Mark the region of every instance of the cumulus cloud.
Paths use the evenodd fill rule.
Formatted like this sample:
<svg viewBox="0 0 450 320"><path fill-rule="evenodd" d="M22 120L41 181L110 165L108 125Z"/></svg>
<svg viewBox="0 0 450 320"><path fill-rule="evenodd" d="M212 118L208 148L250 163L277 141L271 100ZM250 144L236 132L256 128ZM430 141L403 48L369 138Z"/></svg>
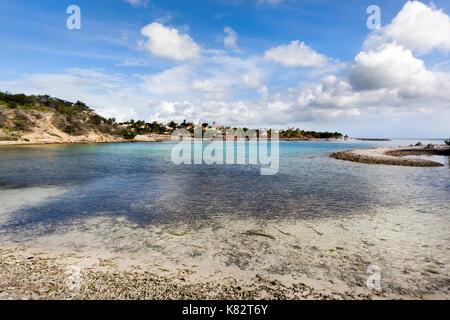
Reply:
<svg viewBox="0 0 450 320"><path fill-rule="evenodd" d="M149 39L143 43L143 47L154 56L172 59L182 61L193 59L199 57L200 53L200 47L188 34L180 34L177 29L173 28L167 27L157 22L154 22L141 29L141 34Z"/></svg>
<svg viewBox="0 0 450 320"><path fill-rule="evenodd" d="M400 96L407 98L421 97L434 95L439 86L438 83L437 75L426 69L425 65L423 61L414 57L411 51L406 49L402 46L392 43L382 45L379 49L366 52L361 52L355 57L356 64L352 69L349 76L350 82L355 90L376 90L384 88L393 89L397 89Z"/></svg>
<svg viewBox="0 0 450 320"><path fill-rule="evenodd" d="M428 53L435 49L441 50L445 52L450 51L450 17L441 10L426 5L418 1L408 1L390 24L387 25L380 30L376 31L369 37L365 43L365 48L369 49L376 47L385 42L394 41L408 49L416 51L423 54Z"/></svg>
<svg viewBox="0 0 450 320"><path fill-rule="evenodd" d="M355 63L350 72L349 81L355 91L362 91L366 90L373 91L383 89L389 90L405 100L414 99L423 99L427 98L448 99L450 89L449 74L438 70L431 70L427 69L425 62L414 55L427 53L435 49L447 52L450 48L450 17L442 11L417 1L408 1L390 24L381 29L370 34L363 46L364 50L356 56Z"/></svg>
<svg viewBox="0 0 450 320"><path fill-rule="evenodd" d="M269 50L265 52L265 58L268 60L280 63L281 65L291 67L316 67L324 65L327 61L327 57L314 51L311 47L307 45L303 42L296 41L292 41L289 45L282 45L278 47Z"/></svg>

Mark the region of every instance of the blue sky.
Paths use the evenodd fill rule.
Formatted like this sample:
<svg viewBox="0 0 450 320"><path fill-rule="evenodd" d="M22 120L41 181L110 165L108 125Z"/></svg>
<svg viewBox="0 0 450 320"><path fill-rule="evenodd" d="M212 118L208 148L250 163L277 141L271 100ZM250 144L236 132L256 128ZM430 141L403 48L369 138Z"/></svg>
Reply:
<svg viewBox="0 0 450 320"><path fill-rule="evenodd" d="M450 100L450 66L448 55L450 48L449 17L450 5L448 1L421 2L391 1L214 0L167 0L29 1L0 2L0 35L3 45L0 54L0 91L49 94L65 99L85 101L101 114L123 120L130 118L161 121L190 119L245 126L298 127L308 129L340 131L356 136L427 137L449 137ZM81 30L69 30L66 26L66 7L77 4L81 10ZM374 4L380 6L382 28L376 31L368 30L366 7ZM417 20L411 24L406 17Z"/></svg>

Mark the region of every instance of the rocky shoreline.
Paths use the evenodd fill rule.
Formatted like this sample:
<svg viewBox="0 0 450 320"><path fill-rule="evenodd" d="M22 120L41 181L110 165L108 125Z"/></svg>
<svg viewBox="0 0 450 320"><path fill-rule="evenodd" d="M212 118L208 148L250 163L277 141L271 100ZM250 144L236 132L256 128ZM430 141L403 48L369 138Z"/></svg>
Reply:
<svg viewBox="0 0 450 320"><path fill-rule="evenodd" d="M334 153L330 155L331 158L362 163L373 164L396 165L400 166L423 167L438 167L445 166L441 163L430 160L418 158L405 158L405 156L424 155L450 155L450 146L434 145L423 146L418 143L416 146L400 147L386 147L382 148L360 149Z"/></svg>
<svg viewBox="0 0 450 320"><path fill-rule="evenodd" d="M116 263L115 258L98 258L96 264L86 265L87 257L79 253L61 254L52 256L45 252L37 252L31 253L23 248L8 248L0 247L0 300L64 300L68 299L81 300L104 299L111 300L226 300L275 299L292 300L319 299L323 300L370 299L382 297L381 294L368 294L340 293L331 291L327 292L313 288L301 282L283 283L273 277L256 274L247 282L243 282L231 277L227 277L221 280L190 281L189 276L196 272L188 268L182 267L171 273L167 270L156 265L145 268L138 266L131 268L121 269ZM77 267L84 264L83 268Z"/></svg>
<svg viewBox="0 0 450 320"><path fill-rule="evenodd" d="M127 224L122 227L120 234L113 230L110 219L96 218L55 234L27 241L7 240L3 237L0 247L0 300L34 299L39 300L69 299L84 300L97 299L120 300L152 299L167 300L179 299L210 300L223 299L236 300L259 299L321 300L410 299L449 299L448 286L449 282L446 251L441 238L429 238L429 234L439 234L446 229L445 220L438 221L434 215L430 224L425 216L412 213L382 210L367 217L334 220L300 221L296 220L257 224L249 220L237 220L230 224L191 229L186 226L171 227L153 226L143 229ZM382 273L381 291L370 289L365 285L370 275L367 270L370 265L376 265ZM140 247L138 239L151 240L151 244ZM418 235L415 239L405 241L411 234ZM107 235L113 238L111 243L103 238ZM402 250L396 251L399 243Z"/></svg>

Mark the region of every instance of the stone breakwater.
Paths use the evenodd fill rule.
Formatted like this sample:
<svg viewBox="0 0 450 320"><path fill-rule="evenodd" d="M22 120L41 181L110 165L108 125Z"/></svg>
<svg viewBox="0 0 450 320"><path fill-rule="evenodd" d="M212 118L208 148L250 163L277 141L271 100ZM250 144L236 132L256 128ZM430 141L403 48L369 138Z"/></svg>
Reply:
<svg viewBox="0 0 450 320"><path fill-rule="evenodd" d="M422 155L450 155L450 146L433 145L423 146L419 144L415 146L401 147L390 147L366 149L358 149L334 153L329 156L332 158L356 162L372 164L397 165L400 166L427 167L440 167L444 165L442 163L420 158L406 158L403 156Z"/></svg>

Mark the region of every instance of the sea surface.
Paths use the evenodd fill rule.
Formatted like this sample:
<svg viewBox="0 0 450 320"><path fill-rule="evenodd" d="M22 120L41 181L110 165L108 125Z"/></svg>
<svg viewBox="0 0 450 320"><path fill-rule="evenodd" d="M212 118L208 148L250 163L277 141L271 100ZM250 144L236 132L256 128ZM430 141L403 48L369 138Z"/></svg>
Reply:
<svg viewBox="0 0 450 320"><path fill-rule="evenodd" d="M362 164L331 159L327 156L333 152L358 148L407 145L420 141L424 143L443 143L442 140L416 139L411 140L395 140L387 142L357 141L280 142L280 165L277 175L262 176L259 165L224 165L188 164L176 165L171 161L171 151L175 144L171 142L157 143L134 143L70 145L9 146L0 148L0 235L4 238L18 241L51 234L59 229L90 218L101 217L119 218L139 227L151 225L181 223L194 226L206 225L216 217L228 217L272 221L279 219L315 219L360 216L374 210L406 209L425 215L434 215L445 220L450 219L450 175L449 158L442 156L427 157L445 165L438 168L419 168Z"/></svg>

